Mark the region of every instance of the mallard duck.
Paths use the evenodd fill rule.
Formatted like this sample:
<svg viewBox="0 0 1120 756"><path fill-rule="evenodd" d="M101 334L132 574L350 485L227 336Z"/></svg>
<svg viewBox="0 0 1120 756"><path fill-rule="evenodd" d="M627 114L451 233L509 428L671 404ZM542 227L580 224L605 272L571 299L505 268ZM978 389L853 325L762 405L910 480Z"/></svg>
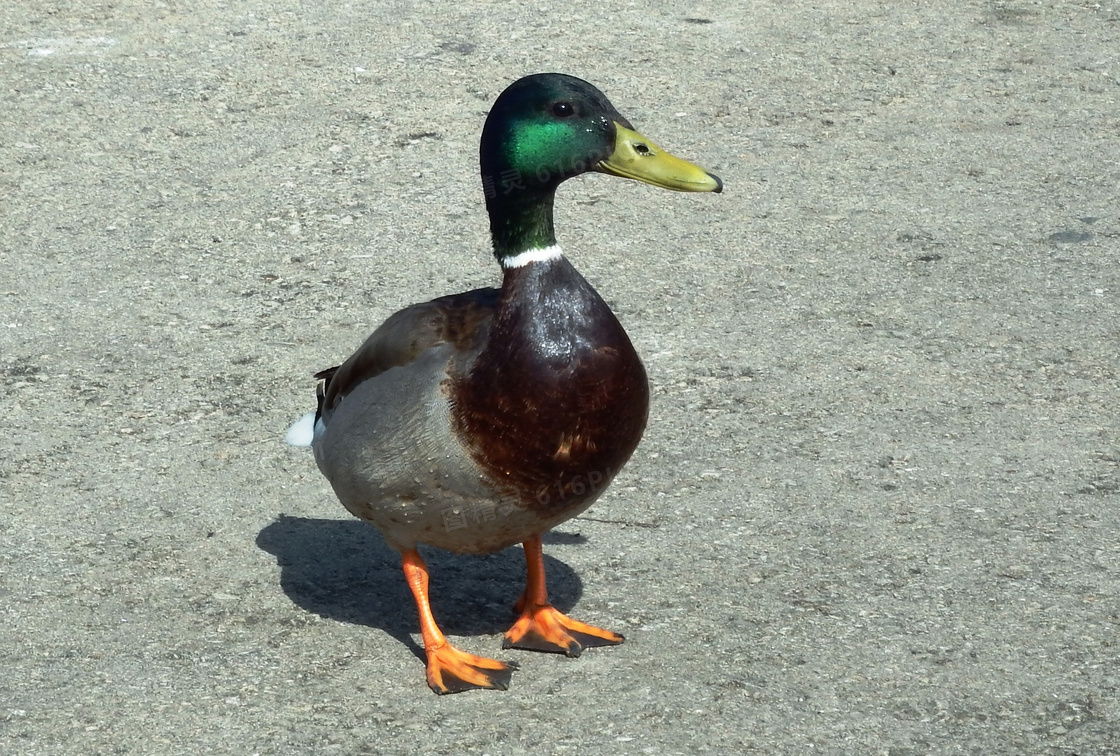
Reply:
<svg viewBox="0 0 1120 756"><path fill-rule="evenodd" d="M463 652L447 642L429 607L429 572L416 547L422 543L460 553L489 554L521 542L527 563L527 584L514 610L519 616L504 638L503 647L578 655L586 647L622 644L623 635L571 619L549 604L542 553L542 534L589 508L631 456L646 426L649 392L645 370L625 331L606 303L560 251L554 231L552 203L560 182L592 170L680 191L721 192L720 178L659 148L635 130L596 87L573 76L552 73L526 76L500 94L485 122L480 145L481 173L495 256L503 271L502 287L478 289L407 307L389 317L344 364L318 373L318 409L309 433L317 464L349 512L378 527L389 544L401 552L403 569L418 610L430 688L437 693L507 687L515 665Z"/></svg>

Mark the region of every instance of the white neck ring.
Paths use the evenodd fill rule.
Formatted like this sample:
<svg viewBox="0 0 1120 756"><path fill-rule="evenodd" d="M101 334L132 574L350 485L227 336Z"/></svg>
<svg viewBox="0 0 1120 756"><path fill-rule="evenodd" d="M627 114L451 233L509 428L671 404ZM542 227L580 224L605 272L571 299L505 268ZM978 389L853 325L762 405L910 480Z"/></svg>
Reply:
<svg viewBox="0 0 1120 756"><path fill-rule="evenodd" d="M562 257L563 253L559 245L552 245L544 248L534 249L527 250L512 256L501 259L501 264L503 268L509 269L522 267L533 262L544 262L558 259Z"/></svg>

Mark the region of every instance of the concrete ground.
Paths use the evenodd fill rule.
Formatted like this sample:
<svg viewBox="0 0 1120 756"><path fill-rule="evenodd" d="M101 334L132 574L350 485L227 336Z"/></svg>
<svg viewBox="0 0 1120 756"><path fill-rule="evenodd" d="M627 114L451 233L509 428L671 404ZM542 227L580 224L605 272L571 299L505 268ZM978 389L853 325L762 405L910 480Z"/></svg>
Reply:
<svg viewBox="0 0 1120 756"><path fill-rule="evenodd" d="M1120 754L1120 189L1120 3L800 0L676 3L571 0L559 12L528 3L91 2L15 0L0 7L0 361L6 430L0 442L0 751L15 754L523 754ZM588 78L648 137L724 177L724 195L680 195L596 174L566 184L557 200L560 243L617 311L647 363L654 391L649 432L632 461L598 505L548 538L546 550L554 600L580 618L625 632L628 643L573 659L499 649L523 575L519 549L480 559L431 553L436 612L457 644L522 664L509 691L436 697L425 687L414 611L392 551L337 503L307 451L282 444L286 425L313 406L313 371L338 363L391 311L417 300L496 282L477 172L477 140L489 103L514 78L544 69Z"/></svg>

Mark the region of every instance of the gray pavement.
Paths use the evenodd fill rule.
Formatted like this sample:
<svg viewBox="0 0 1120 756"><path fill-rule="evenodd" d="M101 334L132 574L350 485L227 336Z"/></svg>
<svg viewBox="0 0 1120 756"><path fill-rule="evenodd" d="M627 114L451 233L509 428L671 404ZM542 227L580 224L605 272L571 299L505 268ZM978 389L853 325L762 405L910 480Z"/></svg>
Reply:
<svg viewBox="0 0 1120 756"><path fill-rule="evenodd" d="M0 466L0 752L16 754L184 753L767 754L1120 754L1120 320L1120 4L1113 2L566 2L561 14L530 3L15 2L0 7L0 367L6 407ZM551 587L561 609L628 635L626 645L569 658L499 650L522 579L517 549L481 559L431 554L436 613L461 647L522 664L510 690L435 697L424 685L415 616L392 551L337 503L307 451L282 445L286 425L312 406L312 371L340 362L389 312L417 300L495 282L477 171L477 140L488 104L514 78L548 69L590 79L650 138L724 177L723 196L684 196L595 174L566 184L557 202L561 244L615 308L647 362L654 389L650 428L633 460L599 504L546 541Z"/></svg>

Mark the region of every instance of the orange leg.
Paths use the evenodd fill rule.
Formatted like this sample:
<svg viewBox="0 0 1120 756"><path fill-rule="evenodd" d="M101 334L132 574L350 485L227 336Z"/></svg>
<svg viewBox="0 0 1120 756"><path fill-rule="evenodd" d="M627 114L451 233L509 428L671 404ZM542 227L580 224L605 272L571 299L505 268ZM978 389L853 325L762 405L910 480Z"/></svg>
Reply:
<svg viewBox="0 0 1120 756"><path fill-rule="evenodd" d="M622 635L573 620L557 610L548 603L544 569L541 537L537 534L523 543L527 565L527 576L526 587L514 609L522 615L505 635L502 647L561 653L572 657L579 656L584 648L595 646L617 645L622 643L624 639Z"/></svg>
<svg viewBox="0 0 1120 756"><path fill-rule="evenodd" d="M417 606L424 646L427 657L427 680L430 688L438 694L455 693L478 688L493 688L504 690L508 688L514 665L466 653L450 644L435 622L428 596L429 577L427 566L415 548L402 551L402 566Z"/></svg>

